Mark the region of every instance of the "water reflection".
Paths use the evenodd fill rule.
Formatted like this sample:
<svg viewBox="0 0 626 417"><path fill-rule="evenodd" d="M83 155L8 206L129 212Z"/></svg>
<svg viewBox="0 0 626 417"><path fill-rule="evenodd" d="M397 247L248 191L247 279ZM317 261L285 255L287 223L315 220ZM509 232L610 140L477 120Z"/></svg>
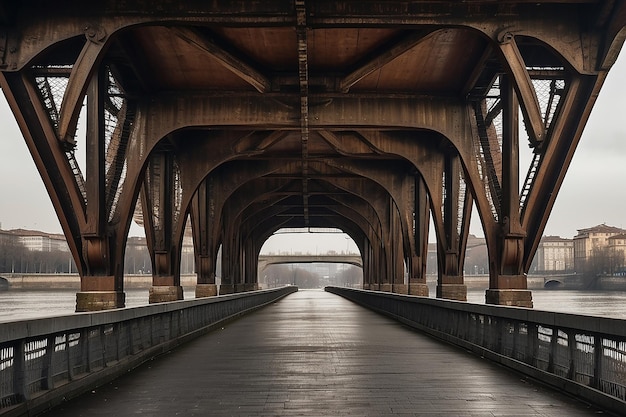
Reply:
<svg viewBox="0 0 626 417"><path fill-rule="evenodd" d="M534 309L576 314L626 319L626 291L593 291L532 289L532 293ZM468 301L475 303L484 304L485 300L485 290L468 290Z"/></svg>
<svg viewBox="0 0 626 417"><path fill-rule="evenodd" d="M0 291L0 322L12 321L62 315L73 314L75 310L76 296L76 291L64 289L56 289L54 290L16 290ZM148 304L149 289L130 289L126 291L126 304L127 308L140 306ZM184 294L186 300L194 297L194 288L184 288Z"/></svg>

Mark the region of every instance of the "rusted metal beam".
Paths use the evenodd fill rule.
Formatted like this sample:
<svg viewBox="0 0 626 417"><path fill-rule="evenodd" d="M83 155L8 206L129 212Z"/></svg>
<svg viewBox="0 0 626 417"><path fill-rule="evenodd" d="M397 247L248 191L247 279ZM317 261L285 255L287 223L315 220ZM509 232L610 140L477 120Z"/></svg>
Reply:
<svg viewBox="0 0 626 417"><path fill-rule="evenodd" d="M525 124L532 144L536 145L542 142L545 138L545 126L542 119L539 103L537 96L523 59L515 41L514 36L510 33L505 33L500 40L500 49L507 62L514 87L518 94Z"/></svg>
<svg viewBox="0 0 626 417"><path fill-rule="evenodd" d="M107 220L105 190L105 135L104 102L106 98L106 75L101 68L92 78L89 84L89 89L87 107L86 163L87 206L86 211L87 224L83 232L84 235L101 236Z"/></svg>
<svg viewBox="0 0 626 417"><path fill-rule="evenodd" d="M309 77L307 12L306 7L305 0L295 0L296 26L298 61L298 68L300 95L300 128L302 155L302 188L303 208L304 224L308 226L309 222L308 191L308 185L309 141Z"/></svg>
<svg viewBox="0 0 626 417"><path fill-rule="evenodd" d="M70 144L74 144L76 129L83 99L90 79L98 70L98 65L105 47L106 35L95 28L88 28L86 31L87 40L79 56L73 66L61 105L61 109L57 129L58 129L59 139Z"/></svg>
<svg viewBox="0 0 626 417"><path fill-rule="evenodd" d="M339 91L347 93L352 86L365 77L375 71L381 68L401 55L417 45L434 32L432 30L414 32L403 36L402 39L396 41L393 45L385 47L383 51L376 56L371 58L343 78L339 83Z"/></svg>
<svg viewBox="0 0 626 417"><path fill-rule="evenodd" d="M226 68L250 84L258 91L262 94L271 90L271 81L251 64L227 51L217 44L203 33L196 29L189 27L175 26L170 28L173 33L190 44L206 52L216 59Z"/></svg>

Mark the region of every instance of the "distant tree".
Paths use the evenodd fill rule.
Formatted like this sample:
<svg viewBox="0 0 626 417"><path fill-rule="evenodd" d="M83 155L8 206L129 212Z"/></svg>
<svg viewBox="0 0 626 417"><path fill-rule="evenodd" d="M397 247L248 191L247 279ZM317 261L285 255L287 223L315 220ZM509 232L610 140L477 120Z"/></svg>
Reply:
<svg viewBox="0 0 626 417"><path fill-rule="evenodd" d="M126 248L124 264L124 270L126 274L147 274L151 268L151 261L147 246L129 245Z"/></svg>
<svg viewBox="0 0 626 417"><path fill-rule="evenodd" d="M598 278L602 276L612 276L619 272L623 271L626 263L624 252L617 249L606 247L595 247L587 258L578 264L576 272L582 276L584 288L595 289L598 284Z"/></svg>
<svg viewBox="0 0 626 417"><path fill-rule="evenodd" d="M336 281L336 285L340 286L353 287L361 288L363 281L363 271L361 268L354 266L349 267L338 274Z"/></svg>
<svg viewBox="0 0 626 417"><path fill-rule="evenodd" d="M263 272L263 276L259 276L259 283L264 287L271 288L289 285L294 285L304 289L315 288L320 288L321 284L321 278L319 275L302 268L293 267L292 265L269 265Z"/></svg>
<svg viewBox="0 0 626 417"><path fill-rule="evenodd" d="M21 261L28 251L19 241L10 239L0 241L0 272L21 272Z"/></svg>

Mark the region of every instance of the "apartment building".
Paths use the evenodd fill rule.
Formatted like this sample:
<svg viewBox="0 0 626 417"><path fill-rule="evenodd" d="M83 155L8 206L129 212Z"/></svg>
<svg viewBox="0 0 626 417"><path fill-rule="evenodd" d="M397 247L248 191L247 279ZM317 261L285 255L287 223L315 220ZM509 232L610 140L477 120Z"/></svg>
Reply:
<svg viewBox="0 0 626 417"><path fill-rule="evenodd" d="M543 236L539 244L534 259L532 272L543 274L544 273L562 273L574 271L574 240L556 236Z"/></svg>
<svg viewBox="0 0 626 417"><path fill-rule="evenodd" d="M608 248L610 244L610 238L620 235L626 234L626 230L604 224L601 224L590 228L582 229L578 229L578 234L573 238L574 244L574 264L577 271L582 270L586 262L591 258L600 250Z"/></svg>

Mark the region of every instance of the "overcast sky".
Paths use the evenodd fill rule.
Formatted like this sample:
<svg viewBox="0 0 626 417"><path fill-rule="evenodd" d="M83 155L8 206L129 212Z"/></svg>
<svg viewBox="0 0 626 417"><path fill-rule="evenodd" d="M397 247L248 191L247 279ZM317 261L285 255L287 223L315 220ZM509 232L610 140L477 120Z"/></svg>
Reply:
<svg viewBox="0 0 626 417"><path fill-rule="evenodd" d="M626 142L626 53L622 52L618 60L610 72L596 103L555 204L544 234L571 238L581 229L603 223L618 227L626 227ZM3 94L0 94L0 224L2 229L26 228L61 234L61 228L48 196L12 114L8 107ZM297 250L322 253L329 249L340 251L354 250L355 246L341 235L312 239L301 235L273 239L272 250ZM478 219L473 219L471 230L476 236L483 236ZM131 235L142 235L141 229L135 225L131 231ZM521 174L525 177L525 168Z"/></svg>

